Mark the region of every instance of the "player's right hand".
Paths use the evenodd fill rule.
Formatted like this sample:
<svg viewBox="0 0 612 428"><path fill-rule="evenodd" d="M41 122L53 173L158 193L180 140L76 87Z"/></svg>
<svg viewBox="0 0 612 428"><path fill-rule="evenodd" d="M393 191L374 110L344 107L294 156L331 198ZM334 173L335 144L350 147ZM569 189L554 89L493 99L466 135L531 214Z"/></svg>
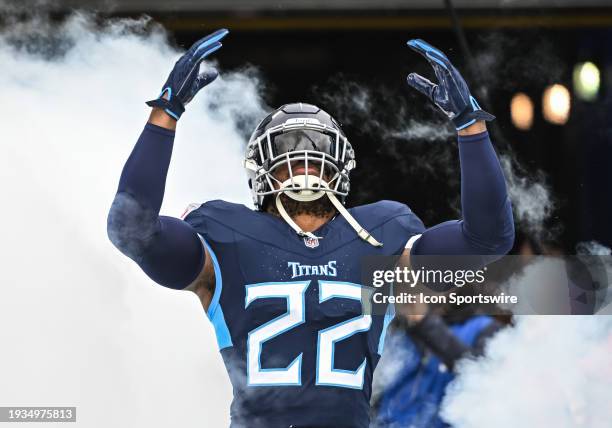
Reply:
<svg viewBox="0 0 612 428"><path fill-rule="evenodd" d="M161 108L169 115L178 120L185 110L185 105L191 101L198 91L216 79L218 75L217 69L209 68L200 72L200 65L204 59L223 46L220 42L228 33L228 29L221 29L199 40L184 54L176 62L158 98L147 102L148 106Z"/></svg>

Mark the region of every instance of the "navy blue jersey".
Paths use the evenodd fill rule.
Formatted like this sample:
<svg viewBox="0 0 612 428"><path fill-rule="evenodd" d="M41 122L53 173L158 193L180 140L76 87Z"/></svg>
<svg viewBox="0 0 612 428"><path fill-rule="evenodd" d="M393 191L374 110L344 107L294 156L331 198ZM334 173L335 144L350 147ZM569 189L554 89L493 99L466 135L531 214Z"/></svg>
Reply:
<svg viewBox="0 0 612 428"><path fill-rule="evenodd" d="M360 282L362 257L376 255L400 255L410 237L425 230L422 222L403 204L387 201L353 208L349 210L358 222L385 245L379 249L360 239L343 217L337 216L314 233L322 239L301 238L281 218L224 201L211 201L202 205L185 218L200 234L214 263L216 287L208 312L215 329L219 347L233 386L234 398L231 408L232 427L367 427L369 423L369 406L372 376L381 354L387 325L391 317L364 314L361 301L362 288Z"/></svg>

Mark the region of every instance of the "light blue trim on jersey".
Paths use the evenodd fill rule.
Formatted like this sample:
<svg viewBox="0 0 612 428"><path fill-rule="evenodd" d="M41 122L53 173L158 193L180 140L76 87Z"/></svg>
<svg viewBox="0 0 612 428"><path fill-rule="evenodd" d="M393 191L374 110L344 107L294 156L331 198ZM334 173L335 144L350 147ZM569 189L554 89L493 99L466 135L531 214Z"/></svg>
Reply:
<svg viewBox="0 0 612 428"><path fill-rule="evenodd" d="M214 327L217 339L219 350L234 346L224 317L224 315L222 310L220 306L215 312L213 317L210 319Z"/></svg>
<svg viewBox="0 0 612 428"><path fill-rule="evenodd" d="M219 350L233 346L233 344L226 321L225 320L222 308L220 304L220 299L222 291L222 279L220 267L217 257L205 239L200 235L201 240L211 258L213 264L215 276L215 290L208 309L207 315L214 327L217 339Z"/></svg>
<svg viewBox="0 0 612 428"><path fill-rule="evenodd" d="M377 353L382 356L387 330L389 325L395 316L395 305L389 304L384 318L382 330L380 335Z"/></svg>

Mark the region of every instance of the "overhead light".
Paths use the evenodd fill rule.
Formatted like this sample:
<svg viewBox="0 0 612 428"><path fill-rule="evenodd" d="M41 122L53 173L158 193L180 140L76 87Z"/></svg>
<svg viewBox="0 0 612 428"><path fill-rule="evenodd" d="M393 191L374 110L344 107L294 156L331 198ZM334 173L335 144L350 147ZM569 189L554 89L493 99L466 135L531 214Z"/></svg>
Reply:
<svg viewBox="0 0 612 428"><path fill-rule="evenodd" d="M524 93L517 93L512 97L510 105L511 119L515 127L521 130L528 130L533 126L534 109L534 105L530 97Z"/></svg>
<svg viewBox="0 0 612 428"><path fill-rule="evenodd" d="M542 102L543 116L548 122L559 125L563 125L569 120L571 96L568 89L564 86L560 84L555 84L546 88L543 94Z"/></svg>
<svg viewBox="0 0 612 428"><path fill-rule="evenodd" d="M600 88L600 70L593 62L585 62L575 65L573 73L573 84L576 95L581 99L587 101L592 101L596 99Z"/></svg>

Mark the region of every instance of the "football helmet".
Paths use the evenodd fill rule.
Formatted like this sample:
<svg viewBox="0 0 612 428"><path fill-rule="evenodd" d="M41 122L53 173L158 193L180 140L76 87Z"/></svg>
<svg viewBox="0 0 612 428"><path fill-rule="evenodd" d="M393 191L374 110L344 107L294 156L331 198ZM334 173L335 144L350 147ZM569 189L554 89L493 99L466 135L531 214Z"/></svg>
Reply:
<svg viewBox="0 0 612 428"><path fill-rule="evenodd" d="M314 105L303 103L292 103L283 105L263 119L253 133L247 146L244 163L255 207L262 211L275 195L275 203L281 217L301 236L316 238L311 232L305 232L293 221L284 208L279 195L284 194L297 201L313 201L326 195L338 211L358 233L361 238L376 246L382 245L377 241L354 220L343 205L350 188L350 173L356 166L354 150L337 121L325 111Z"/></svg>
<svg viewBox="0 0 612 428"><path fill-rule="evenodd" d="M267 196L284 192L293 199L304 201L315 200L325 195L320 186L326 186L326 191L336 194L343 203L350 189L350 172L356 165L353 148L337 122L326 112L314 105L303 103L292 103L283 105L263 119L252 134L246 150L245 166L254 203L257 209L262 210ZM275 176L275 172L287 167L289 184L282 182ZM298 165L303 168L303 173L295 174ZM313 165L318 170L318 174L311 173Z"/></svg>

